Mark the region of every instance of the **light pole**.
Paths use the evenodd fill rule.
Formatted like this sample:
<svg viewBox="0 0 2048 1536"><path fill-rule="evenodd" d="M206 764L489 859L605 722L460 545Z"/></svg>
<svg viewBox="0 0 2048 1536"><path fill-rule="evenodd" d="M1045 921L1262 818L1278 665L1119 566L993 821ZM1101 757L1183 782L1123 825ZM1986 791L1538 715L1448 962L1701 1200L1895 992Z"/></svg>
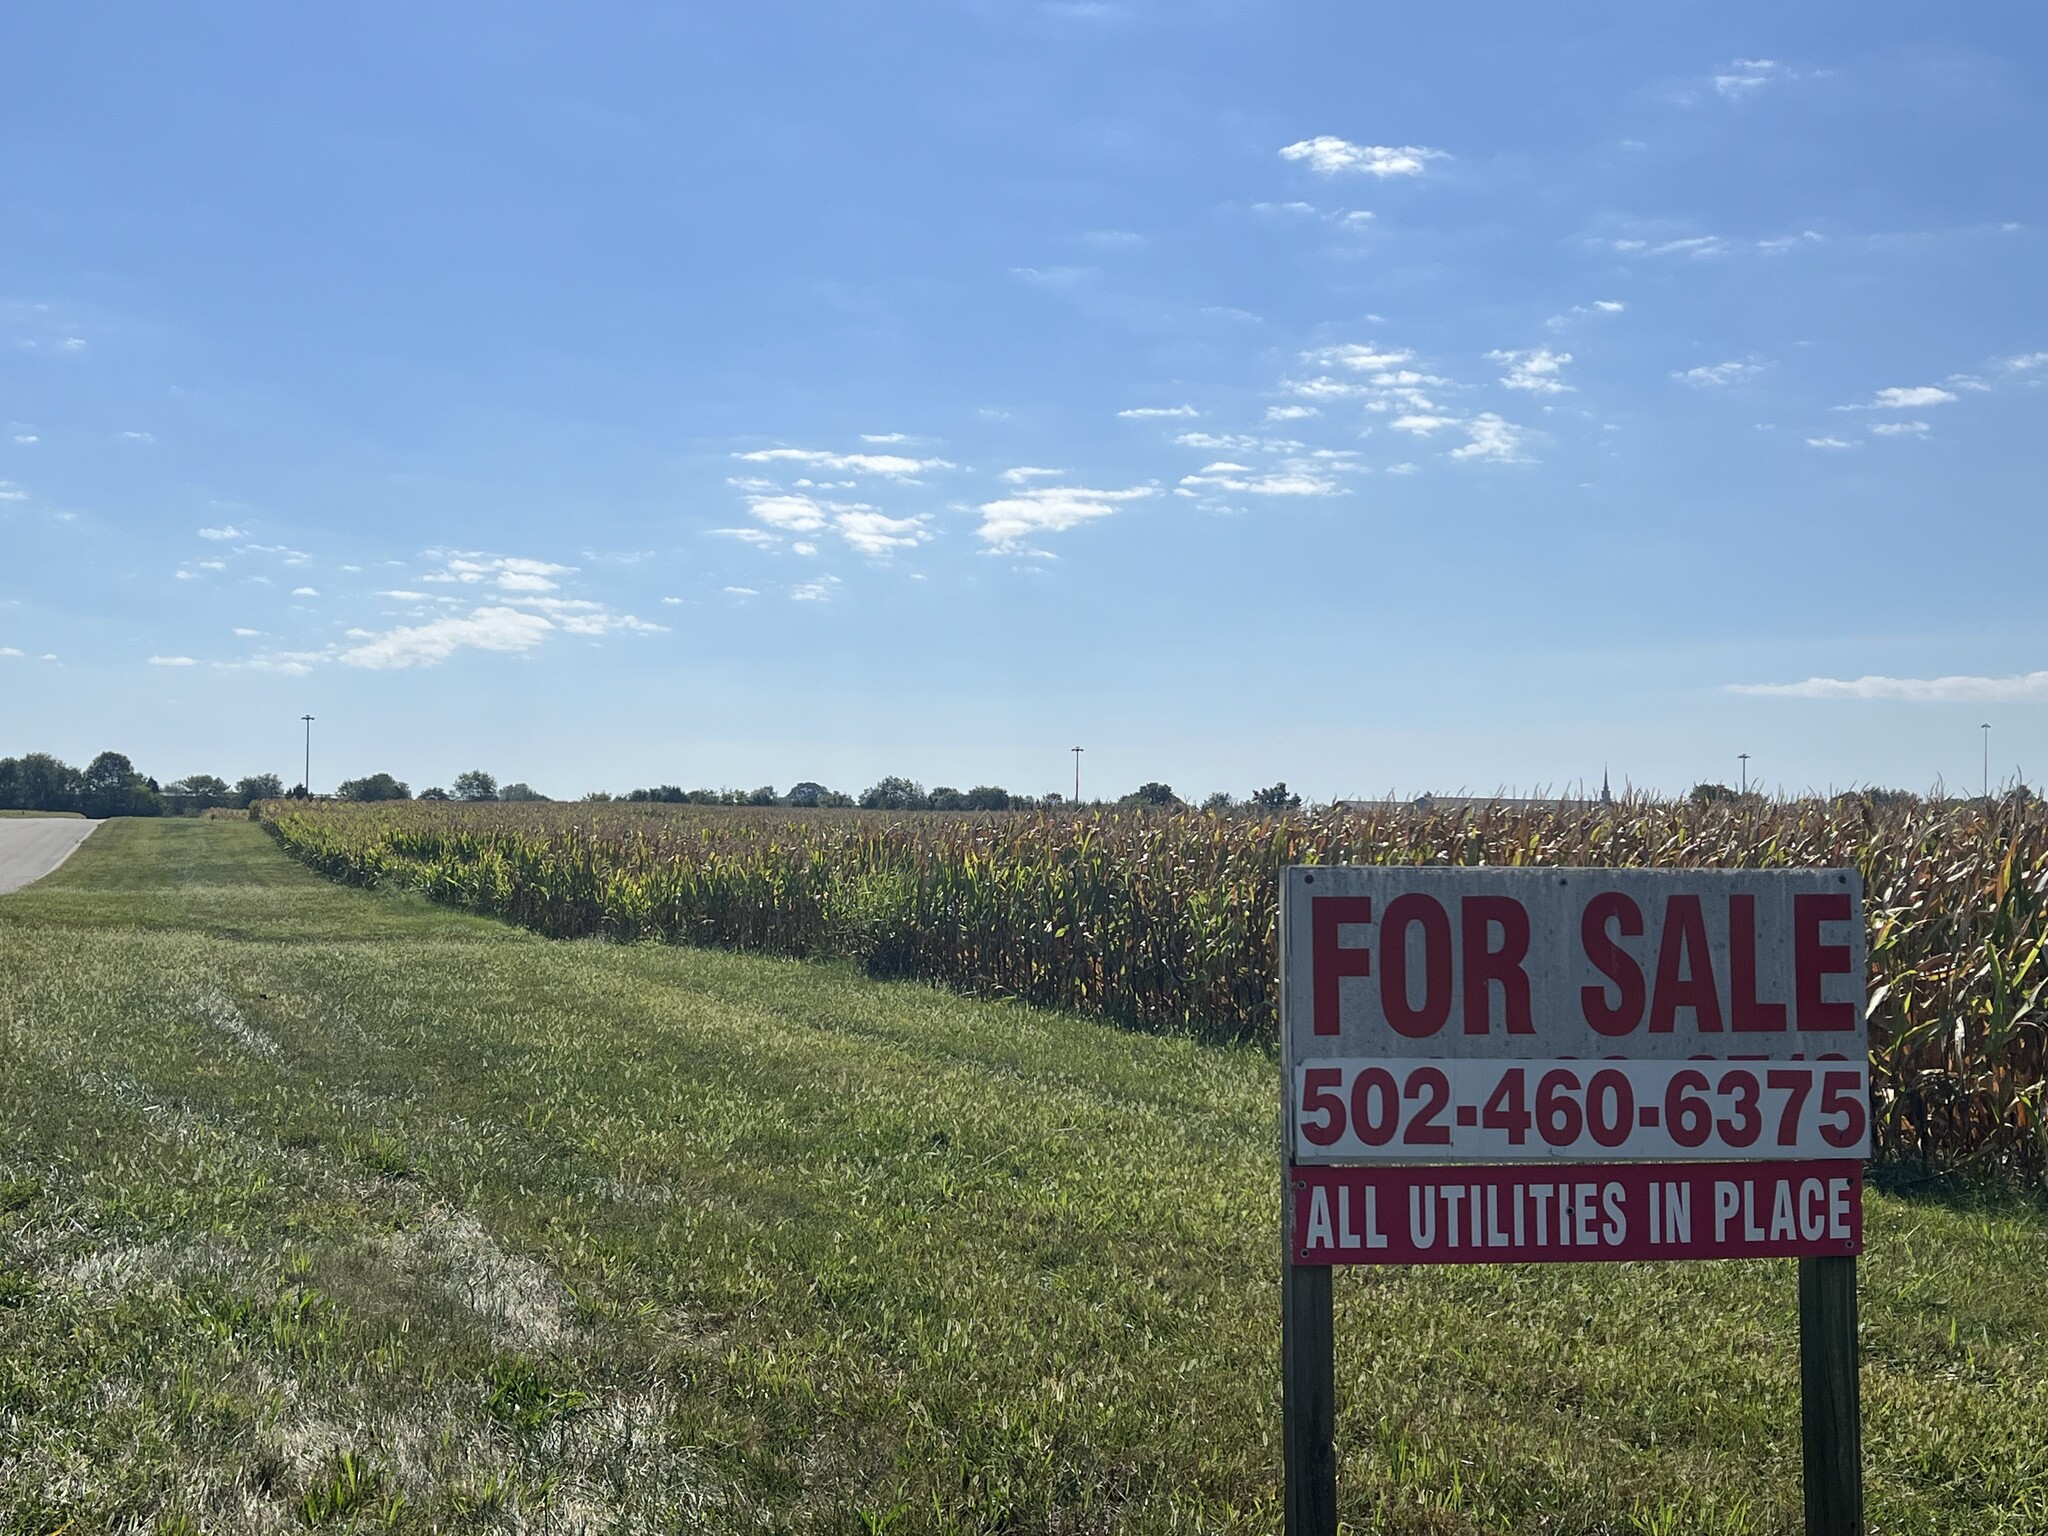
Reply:
<svg viewBox="0 0 2048 1536"><path fill-rule="evenodd" d="M1982 734L1983 750L1983 785L1984 799L1989 803L1988 754L1989 734L1991 727L1989 723L1983 723L1980 728Z"/></svg>
<svg viewBox="0 0 2048 1536"><path fill-rule="evenodd" d="M305 725L305 762L302 786L308 799L311 799L310 772L310 727L315 718L310 713L301 717Z"/></svg>
<svg viewBox="0 0 2048 1536"><path fill-rule="evenodd" d="M1750 759L1751 754L1744 752L1738 754L1741 765L1741 793L1745 798L1747 794L1747 764Z"/></svg>
<svg viewBox="0 0 2048 1536"><path fill-rule="evenodd" d="M1071 749L1075 759L1073 803L1078 808L1080 802L1080 775L1081 755L1084 749L1080 745Z"/></svg>

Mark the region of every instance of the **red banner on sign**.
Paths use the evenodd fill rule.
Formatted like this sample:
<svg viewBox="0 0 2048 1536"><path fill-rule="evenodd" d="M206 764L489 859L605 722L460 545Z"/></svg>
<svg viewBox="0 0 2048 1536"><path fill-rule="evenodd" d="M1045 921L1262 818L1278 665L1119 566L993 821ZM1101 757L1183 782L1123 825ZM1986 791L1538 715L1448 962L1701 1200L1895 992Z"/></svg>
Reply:
<svg viewBox="0 0 2048 1536"><path fill-rule="evenodd" d="M1839 1256L1862 1252L1862 1164L1832 1161L1590 1165L1295 1167L1291 1170L1291 1259L1298 1264L1433 1264Z"/></svg>

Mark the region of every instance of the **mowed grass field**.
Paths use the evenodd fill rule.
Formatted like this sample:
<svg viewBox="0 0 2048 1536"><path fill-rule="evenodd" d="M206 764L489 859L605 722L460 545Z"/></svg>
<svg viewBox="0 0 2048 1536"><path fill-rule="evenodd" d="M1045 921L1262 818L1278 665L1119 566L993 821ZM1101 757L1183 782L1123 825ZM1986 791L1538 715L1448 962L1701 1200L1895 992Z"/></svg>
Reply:
<svg viewBox="0 0 2048 1536"><path fill-rule="evenodd" d="M1162 1039L818 965L659 945L566 944L399 896L324 884L245 822L122 822L103 827L57 874L0 902L0 1529L25 1532L400 1529L934 1532L1275 1531L1278 1521L1276 1069L1267 1053ZM1790 1263L1351 1272L1337 1279L1343 1497L1353 1528L1413 1532L1778 1532L1799 1525L1794 1271ZM1874 1531L2048 1531L2048 1217L2018 1195L1872 1194L1863 1286L1865 1423Z"/></svg>

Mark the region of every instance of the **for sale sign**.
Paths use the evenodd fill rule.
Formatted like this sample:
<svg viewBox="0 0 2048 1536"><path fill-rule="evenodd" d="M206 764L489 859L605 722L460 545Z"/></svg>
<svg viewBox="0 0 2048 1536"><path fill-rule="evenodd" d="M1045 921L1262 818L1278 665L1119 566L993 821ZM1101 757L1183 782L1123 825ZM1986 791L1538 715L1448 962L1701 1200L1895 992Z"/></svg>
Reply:
<svg viewBox="0 0 2048 1536"><path fill-rule="evenodd" d="M1298 1261L1379 1263L1838 1254L1860 1252L1860 1165L1870 1146L1861 881L1849 870L1751 871L1324 867L1287 870L1282 903L1282 1024L1293 1253Z"/></svg>

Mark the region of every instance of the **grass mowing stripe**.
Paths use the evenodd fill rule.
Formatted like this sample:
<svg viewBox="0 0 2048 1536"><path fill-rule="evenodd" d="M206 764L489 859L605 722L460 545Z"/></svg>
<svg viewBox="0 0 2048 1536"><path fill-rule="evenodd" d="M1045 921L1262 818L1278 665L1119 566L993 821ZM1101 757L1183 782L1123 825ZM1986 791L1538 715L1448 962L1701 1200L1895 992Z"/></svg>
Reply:
<svg viewBox="0 0 2048 1536"><path fill-rule="evenodd" d="M1263 1052L1164 1040L822 966L684 948L553 942L408 898L324 884L243 823L110 824L52 877L0 906L0 1529L214 1528L1168 1531L1273 1529L1277 1425L1273 1065ZM1342 1468L1349 1518L1399 1531L1778 1531L1797 1527L1797 1402L1790 1264L1385 1271L1338 1282ZM2048 1221L2014 1195L1873 1196L1865 1277L1866 1410L1873 1524L1889 1532L2048 1529L2048 1300L2038 1282Z"/></svg>

